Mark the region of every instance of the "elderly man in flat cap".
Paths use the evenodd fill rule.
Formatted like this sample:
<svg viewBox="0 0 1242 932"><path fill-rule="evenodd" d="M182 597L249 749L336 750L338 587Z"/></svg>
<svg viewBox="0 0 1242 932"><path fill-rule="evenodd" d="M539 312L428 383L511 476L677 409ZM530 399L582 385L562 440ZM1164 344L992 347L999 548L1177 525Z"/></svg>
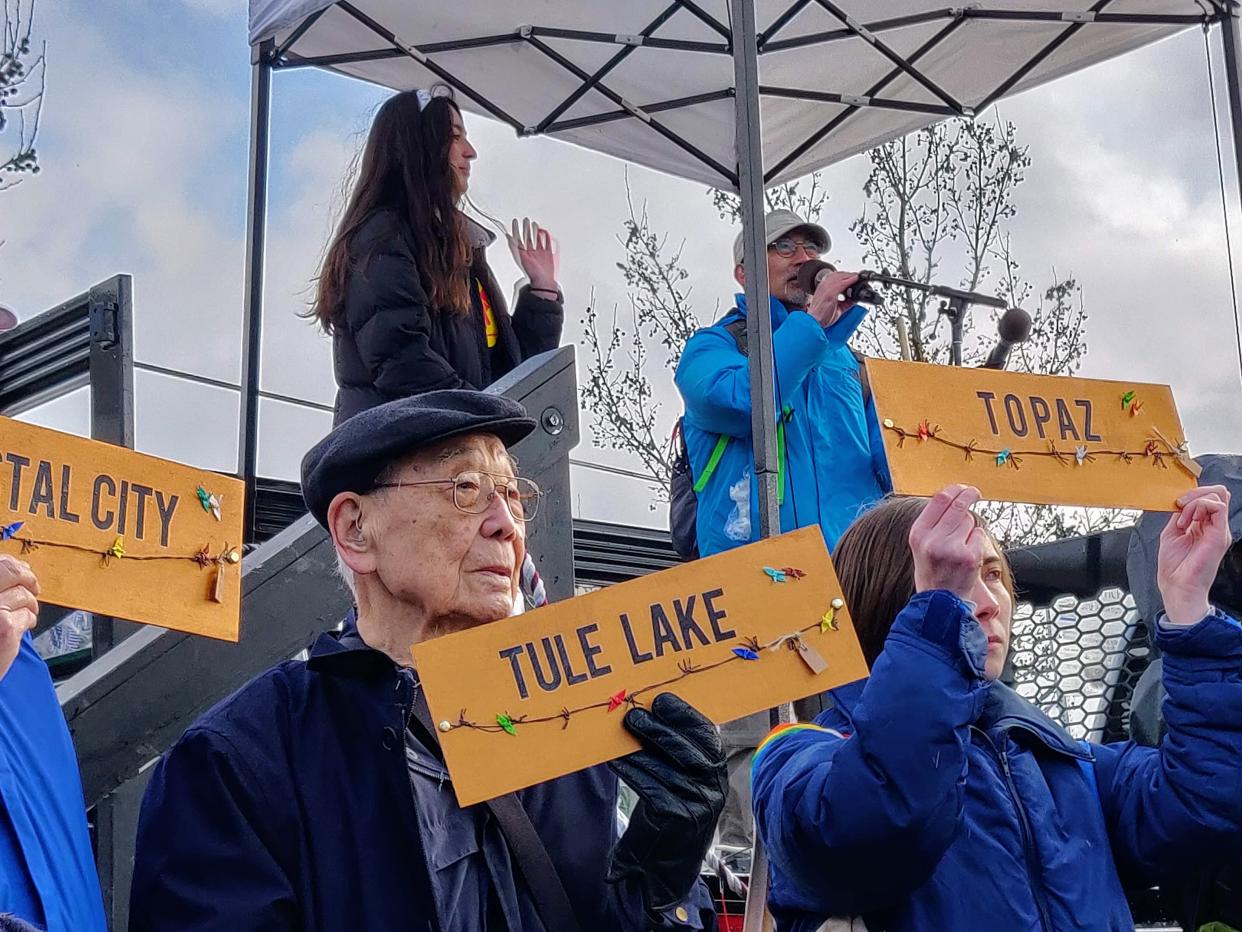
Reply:
<svg viewBox="0 0 1242 932"><path fill-rule="evenodd" d="M307 454L302 467L303 492L312 514L328 529L357 603L357 623L318 638L307 660L279 664L206 713L157 764L142 806L131 900L131 930L438 930L615 930L705 928L712 923L711 905L697 874L723 800L725 763L714 727L693 709L669 693L627 713L626 724L643 749L607 767L590 768L484 804L461 809L456 803L410 657L411 644L482 624L501 623L513 613L527 521L538 506L539 490L517 474L507 449L536 426L515 401L474 392L442 391L392 402L362 413L339 426ZM627 830L617 839L615 770L641 798Z"/></svg>

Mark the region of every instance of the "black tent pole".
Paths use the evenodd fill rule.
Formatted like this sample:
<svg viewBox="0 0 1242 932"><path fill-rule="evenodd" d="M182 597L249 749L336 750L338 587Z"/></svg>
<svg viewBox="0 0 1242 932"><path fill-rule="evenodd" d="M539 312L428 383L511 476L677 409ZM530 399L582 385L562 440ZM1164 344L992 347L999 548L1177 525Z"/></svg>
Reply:
<svg viewBox="0 0 1242 932"><path fill-rule="evenodd" d="M251 114L243 328L245 342L242 346L238 460L240 476L246 484L243 534L247 543L253 540L262 328L262 316L270 127L270 85L275 41L270 39L252 47Z"/></svg>
<svg viewBox="0 0 1242 932"><path fill-rule="evenodd" d="M1231 1L1220 17L1221 35L1224 54L1223 59L1228 99L1235 163L1240 184L1242 186L1242 69L1239 64L1242 59L1242 25L1239 20L1239 6Z"/></svg>
<svg viewBox="0 0 1242 932"><path fill-rule="evenodd" d="M757 46L754 0L730 0L735 81L736 149L744 249L743 256L747 310L753 453L759 500L751 510L752 520L757 511L761 538L780 533L778 494L778 460L775 424L775 398L764 207L764 182ZM750 882L745 911L744 932L761 932L766 911L767 873L763 846L756 830L753 842ZM780 709L769 710L771 724L780 723Z"/></svg>

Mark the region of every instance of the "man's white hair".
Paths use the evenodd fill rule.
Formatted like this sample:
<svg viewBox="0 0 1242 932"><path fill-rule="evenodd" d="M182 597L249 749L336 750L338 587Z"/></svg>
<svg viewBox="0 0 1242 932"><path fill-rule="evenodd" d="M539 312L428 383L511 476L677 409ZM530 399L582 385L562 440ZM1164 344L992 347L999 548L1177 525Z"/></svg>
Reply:
<svg viewBox="0 0 1242 932"><path fill-rule="evenodd" d="M355 575L353 571L344 560L342 555L338 550L336 553L336 572L341 581L349 591L355 604L357 603L357 587Z"/></svg>

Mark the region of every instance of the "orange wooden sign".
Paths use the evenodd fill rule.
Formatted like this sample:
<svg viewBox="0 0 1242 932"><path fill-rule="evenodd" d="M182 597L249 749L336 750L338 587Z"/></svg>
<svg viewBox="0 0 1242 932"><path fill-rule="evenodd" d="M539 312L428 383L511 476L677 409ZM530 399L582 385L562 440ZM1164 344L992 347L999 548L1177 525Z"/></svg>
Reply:
<svg viewBox="0 0 1242 932"><path fill-rule="evenodd" d="M662 691L675 692L718 724L864 677L868 674L819 528L807 528L539 609L527 614L415 645L412 650L460 805L469 805L622 756L639 747L621 723L631 703L646 705Z"/></svg>
<svg viewBox="0 0 1242 932"><path fill-rule="evenodd" d="M867 369L895 491L915 495L931 495L952 482L976 485L986 499L1021 502L1172 511L1176 498L1197 484L1198 468L1190 458L1170 387L1161 385L1047 376L886 360L868 359Z"/></svg>
<svg viewBox="0 0 1242 932"><path fill-rule="evenodd" d="M0 552L18 555L32 566L40 582L42 601L222 639L238 641L244 484L237 480L108 444L0 417Z"/></svg>

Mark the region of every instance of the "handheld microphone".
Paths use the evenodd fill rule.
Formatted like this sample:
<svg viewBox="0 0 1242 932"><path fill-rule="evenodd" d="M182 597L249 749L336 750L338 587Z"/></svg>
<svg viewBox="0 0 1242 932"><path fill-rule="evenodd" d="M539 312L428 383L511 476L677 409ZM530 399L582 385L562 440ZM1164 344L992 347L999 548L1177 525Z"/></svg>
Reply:
<svg viewBox="0 0 1242 932"><path fill-rule="evenodd" d="M1014 307L1005 311L998 321L999 338L981 368L1001 370L1005 368L1010 351L1013 346L1024 342L1029 338L1033 320L1030 315L1020 308Z"/></svg>
<svg viewBox="0 0 1242 932"><path fill-rule="evenodd" d="M820 282L827 274L837 270L831 264L817 260L809 260L800 267L798 274L798 287L809 295L813 293ZM856 303L883 304L883 298L861 279L844 292L845 301L851 304Z"/></svg>

